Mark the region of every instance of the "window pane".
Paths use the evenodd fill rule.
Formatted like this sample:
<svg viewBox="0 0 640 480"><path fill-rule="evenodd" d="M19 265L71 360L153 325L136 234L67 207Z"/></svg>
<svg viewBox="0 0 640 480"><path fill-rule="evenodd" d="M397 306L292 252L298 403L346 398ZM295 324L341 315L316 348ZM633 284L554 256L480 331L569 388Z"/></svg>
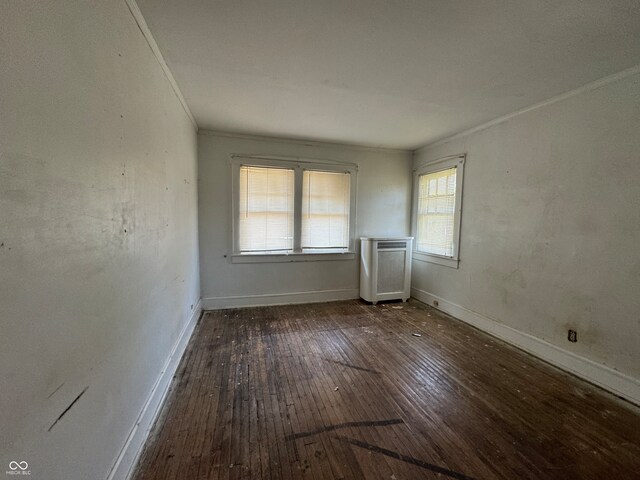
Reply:
<svg viewBox="0 0 640 480"><path fill-rule="evenodd" d="M304 171L303 176L302 215L302 232L301 245L303 249L348 249L349 245L350 184L350 173L342 173L315 171Z"/></svg>
<svg viewBox="0 0 640 480"><path fill-rule="evenodd" d="M417 251L452 257L454 253L454 225L456 181L456 167L446 170L419 176L416 246Z"/></svg>
<svg viewBox="0 0 640 480"><path fill-rule="evenodd" d="M289 169L241 166L240 171L239 200L239 246L241 252L254 252L289 251L293 250L294 182L294 171Z"/></svg>

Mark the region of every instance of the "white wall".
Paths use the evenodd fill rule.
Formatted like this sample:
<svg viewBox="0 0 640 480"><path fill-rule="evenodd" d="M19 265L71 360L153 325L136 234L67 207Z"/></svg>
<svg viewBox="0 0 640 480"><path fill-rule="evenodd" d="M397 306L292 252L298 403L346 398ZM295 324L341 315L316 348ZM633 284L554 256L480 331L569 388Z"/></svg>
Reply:
<svg viewBox="0 0 640 480"><path fill-rule="evenodd" d="M412 158L409 152L301 142L273 139L213 135L208 131L198 135L199 178L199 216L202 296L205 307L212 308L241 305L298 302L359 297L359 259L332 261L252 264L232 264L228 255L232 253L231 224L231 170L229 160L231 154L277 155L358 163L356 237L371 235L407 235L410 228L409 220Z"/></svg>
<svg viewBox="0 0 640 480"><path fill-rule="evenodd" d="M0 471L7 470L9 461L28 461L32 479L105 479L131 430L169 354L199 299L197 232L196 135L192 125L123 0L73 2L66 0L32 1L2 1L0 19L0 263ZM55 420L85 388L85 392L52 429Z"/></svg>
<svg viewBox="0 0 640 480"><path fill-rule="evenodd" d="M413 294L429 301L439 296L441 306L546 358L611 389L640 402L640 205L640 74L636 74L525 113L481 131L415 152L415 165L447 155L466 153L460 256L460 270L414 260ZM567 342L568 328L578 330L578 343ZM518 330L534 337L518 335Z"/></svg>

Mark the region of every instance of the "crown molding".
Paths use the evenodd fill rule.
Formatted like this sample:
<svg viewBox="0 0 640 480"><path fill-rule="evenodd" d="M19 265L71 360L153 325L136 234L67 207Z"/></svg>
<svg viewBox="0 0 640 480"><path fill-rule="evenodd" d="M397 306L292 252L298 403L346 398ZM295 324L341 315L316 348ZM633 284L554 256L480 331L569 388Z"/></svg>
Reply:
<svg viewBox="0 0 640 480"><path fill-rule="evenodd" d="M140 9L135 0L124 0L127 5L141 32L162 69L182 107L196 130L198 129L197 123L183 95L178 86L176 81L165 60L144 18Z"/></svg>
<svg viewBox="0 0 640 480"><path fill-rule="evenodd" d="M570 98L602 87L640 73L640 65L635 66L586 84L582 86L540 102L487 122L481 124L477 126L454 134L424 145L414 150L414 153L430 148L444 144L456 139L461 138L486 129L532 111L563 101Z"/></svg>
<svg viewBox="0 0 640 480"><path fill-rule="evenodd" d="M215 130L204 129L200 128L198 131L198 135L220 137L235 138L266 142L273 142L300 145L312 147L320 147L339 148L366 151L386 152L398 154L410 154L413 152L409 149L379 147L355 144L331 142L280 137L270 136L264 136Z"/></svg>

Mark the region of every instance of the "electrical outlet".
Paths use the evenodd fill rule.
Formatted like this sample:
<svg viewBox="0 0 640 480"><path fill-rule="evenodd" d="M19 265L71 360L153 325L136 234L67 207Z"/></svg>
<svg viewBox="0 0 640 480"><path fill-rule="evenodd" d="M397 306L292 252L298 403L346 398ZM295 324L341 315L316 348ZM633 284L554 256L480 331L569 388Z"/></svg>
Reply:
<svg viewBox="0 0 640 480"><path fill-rule="evenodd" d="M571 342L577 342L577 331L569 329L568 332L568 340Z"/></svg>
<svg viewBox="0 0 640 480"><path fill-rule="evenodd" d="M439 304L438 300L433 300L433 304L436 308Z"/></svg>

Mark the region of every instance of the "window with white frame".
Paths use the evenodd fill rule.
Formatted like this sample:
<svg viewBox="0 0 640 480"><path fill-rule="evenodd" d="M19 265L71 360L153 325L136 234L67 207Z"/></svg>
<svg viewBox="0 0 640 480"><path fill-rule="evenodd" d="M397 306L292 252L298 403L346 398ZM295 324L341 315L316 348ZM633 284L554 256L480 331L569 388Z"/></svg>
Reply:
<svg viewBox="0 0 640 480"><path fill-rule="evenodd" d="M353 253L354 247L356 165L347 164L262 157L232 156L233 177L234 257L244 256L246 261L254 261L256 256L262 256L264 261L272 261L279 255L286 255L288 260L297 255L322 254L321 258L329 258L324 254L336 254Z"/></svg>
<svg viewBox="0 0 640 480"><path fill-rule="evenodd" d="M294 204L294 171L290 169L247 166L240 166L238 223L239 245L240 252L287 252L293 250Z"/></svg>
<svg viewBox="0 0 640 480"><path fill-rule="evenodd" d="M350 194L350 172L332 172L313 170L304 170L303 175L301 247L303 251L332 250L330 249L348 250L349 246Z"/></svg>
<svg viewBox="0 0 640 480"><path fill-rule="evenodd" d="M414 219L415 251L413 256L417 259L450 266L457 267L459 259L459 244L463 172L465 159L463 155L441 159L421 166L416 171L414 189L415 193L414 206Z"/></svg>

